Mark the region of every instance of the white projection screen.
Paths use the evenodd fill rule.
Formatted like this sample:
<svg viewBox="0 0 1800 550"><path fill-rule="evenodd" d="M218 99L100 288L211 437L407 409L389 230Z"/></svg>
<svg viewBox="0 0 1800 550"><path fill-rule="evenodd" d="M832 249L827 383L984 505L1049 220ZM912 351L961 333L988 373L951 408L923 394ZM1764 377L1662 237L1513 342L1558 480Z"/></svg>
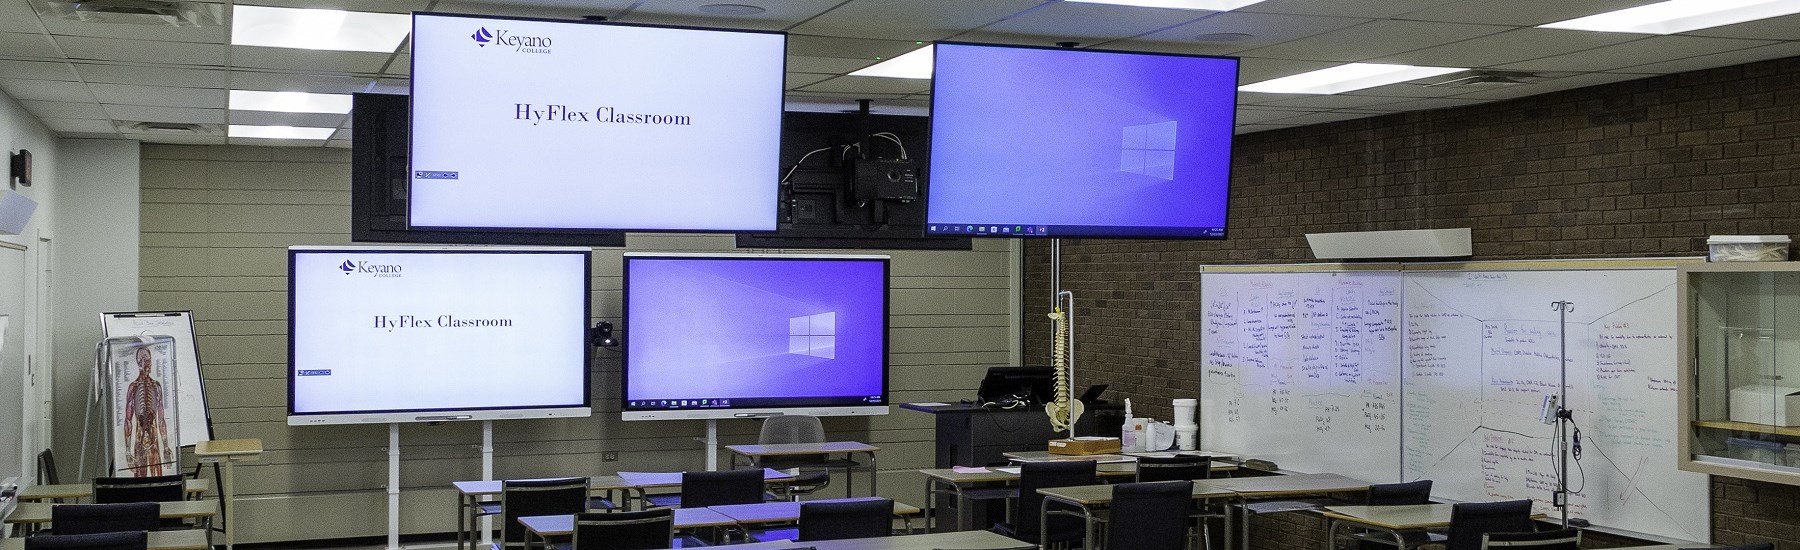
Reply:
<svg viewBox="0 0 1800 550"><path fill-rule="evenodd" d="M588 324L590 307L590 249L580 248L529 247L290 247L289 252L289 425L539 418L590 415Z"/></svg>
<svg viewBox="0 0 1800 550"><path fill-rule="evenodd" d="M777 223L780 132L784 99L786 37L783 33L644 26L415 13L412 49L410 225L433 229L480 228L676 231L774 231Z"/></svg>

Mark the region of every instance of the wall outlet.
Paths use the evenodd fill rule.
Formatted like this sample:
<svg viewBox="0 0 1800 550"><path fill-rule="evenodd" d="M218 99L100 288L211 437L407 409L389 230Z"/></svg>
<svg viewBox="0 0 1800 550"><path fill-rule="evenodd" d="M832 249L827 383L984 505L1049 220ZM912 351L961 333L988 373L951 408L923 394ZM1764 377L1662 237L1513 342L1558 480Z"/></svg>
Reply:
<svg viewBox="0 0 1800 550"><path fill-rule="evenodd" d="M619 460L619 453L616 451L602 451L602 462L613 462Z"/></svg>

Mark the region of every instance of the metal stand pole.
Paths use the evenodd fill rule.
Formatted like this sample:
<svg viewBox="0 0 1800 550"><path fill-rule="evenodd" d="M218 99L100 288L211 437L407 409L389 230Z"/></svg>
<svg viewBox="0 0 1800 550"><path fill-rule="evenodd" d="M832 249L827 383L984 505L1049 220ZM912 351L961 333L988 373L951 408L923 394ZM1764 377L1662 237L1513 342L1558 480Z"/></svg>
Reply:
<svg viewBox="0 0 1800 550"><path fill-rule="evenodd" d="M389 438L389 466L387 490L388 498L388 531L387 546L388 550L397 550L401 548L399 540L400 534L400 436L399 423L390 423Z"/></svg>
<svg viewBox="0 0 1800 550"><path fill-rule="evenodd" d="M1567 376L1568 372L1567 359L1567 314L1573 310L1574 304L1568 301L1556 301L1552 303L1553 310L1559 311L1559 365L1560 377L1558 410L1556 411L1559 465L1557 490L1553 494L1553 503L1561 512L1561 526L1566 529L1569 525L1569 506L1568 475L1570 456L1569 425L1572 421L1572 413L1569 407L1567 392L1568 387Z"/></svg>

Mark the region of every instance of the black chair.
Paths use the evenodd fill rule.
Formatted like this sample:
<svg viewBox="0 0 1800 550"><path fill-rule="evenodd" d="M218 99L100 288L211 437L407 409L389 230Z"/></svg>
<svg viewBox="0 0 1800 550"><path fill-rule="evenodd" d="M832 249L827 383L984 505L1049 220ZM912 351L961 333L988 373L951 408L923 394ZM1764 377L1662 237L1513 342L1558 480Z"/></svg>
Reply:
<svg viewBox="0 0 1800 550"><path fill-rule="evenodd" d="M1431 488L1433 484L1432 480L1427 479L1410 482L1371 485L1368 490L1366 504L1372 506L1403 505L1417 505L1430 503Z"/></svg>
<svg viewBox="0 0 1800 550"><path fill-rule="evenodd" d="M826 454L771 457L762 457L754 463L758 467L782 470L797 470L796 480L781 487L782 492L789 496L813 493L830 485L832 469L843 469L848 477L853 468L860 467L861 463L847 459L832 459ZM821 420L815 416L785 414L766 418L759 434L758 444L822 443L827 441ZM846 497L850 496L849 487L854 485L847 479Z"/></svg>
<svg viewBox="0 0 1800 550"><path fill-rule="evenodd" d="M56 470L54 455L51 449L45 449L37 455L37 478L39 484L54 485L60 483Z"/></svg>
<svg viewBox="0 0 1800 550"><path fill-rule="evenodd" d="M800 510L798 541L808 541L882 537L891 535L894 509L894 503L890 498L873 499L835 502L814 502L802 503Z"/></svg>
<svg viewBox="0 0 1800 550"><path fill-rule="evenodd" d="M140 477L99 477L93 481L93 499L96 504L134 503L139 502L169 502L185 500L185 482L183 476L176 474L162 476Z"/></svg>
<svg viewBox="0 0 1800 550"><path fill-rule="evenodd" d="M1447 540L1445 542L1446 550L1480 550L1483 546L1483 536L1489 533L1511 533L1535 531L1531 517L1531 502L1527 500L1508 501L1477 503L1458 503L1453 506Z"/></svg>
<svg viewBox="0 0 1800 550"><path fill-rule="evenodd" d="M1038 489L1096 484L1096 461L1084 461L1031 462L1021 465L1018 492L1018 504L1014 510L1014 522L997 524L992 528L996 533L1027 541L1038 541L1044 545L1066 543L1080 540L1084 534L1084 523L1078 518L1059 514L1049 516L1047 525L1040 525L1040 513L1044 506L1044 499Z"/></svg>
<svg viewBox="0 0 1800 550"><path fill-rule="evenodd" d="M147 550L147 533L142 531L127 532L63 535L43 535L30 537L24 540L24 550Z"/></svg>
<svg viewBox="0 0 1800 550"><path fill-rule="evenodd" d="M1192 480L1120 484L1113 487L1113 496L1105 538L1108 549L1159 550L1180 550L1185 547L1192 501Z"/></svg>
<svg viewBox="0 0 1800 550"><path fill-rule="evenodd" d="M1580 530L1575 528L1564 528L1548 531L1508 533L1495 532L1484 534L1482 549L1507 549L1516 548L1534 550L1579 550Z"/></svg>
<svg viewBox="0 0 1800 550"><path fill-rule="evenodd" d="M673 509L663 508L637 512L579 513L575 518L572 546L573 550L652 550L672 547L674 535Z"/></svg>
<svg viewBox="0 0 1800 550"><path fill-rule="evenodd" d="M683 472L679 506L686 508L695 508L722 505L763 503L764 489L764 471L760 469L703 472Z"/></svg>
<svg viewBox="0 0 1800 550"><path fill-rule="evenodd" d="M1212 456L1196 456L1178 455L1171 457L1137 457L1137 472L1136 481L1140 483L1183 480L1204 480L1210 478L1212 469Z"/></svg>
<svg viewBox="0 0 1800 550"><path fill-rule="evenodd" d="M88 505L70 504L53 506L51 528L56 535L69 535L158 530L161 504L154 502L97 504Z"/></svg>
<svg viewBox="0 0 1800 550"><path fill-rule="evenodd" d="M501 505L501 539L494 544L496 549L525 548L528 534L517 518L531 516L577 514L585 511L590 486L588 477L533 480L507 480L502 482Z"/></svg>

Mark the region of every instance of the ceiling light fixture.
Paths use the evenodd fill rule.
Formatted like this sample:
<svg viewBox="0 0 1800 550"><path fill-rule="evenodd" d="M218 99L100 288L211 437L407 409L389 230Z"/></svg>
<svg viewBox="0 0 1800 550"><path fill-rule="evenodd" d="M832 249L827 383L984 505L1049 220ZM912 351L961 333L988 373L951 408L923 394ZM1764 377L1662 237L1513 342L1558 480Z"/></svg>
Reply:
<svg viewBox="0 0 1800 550"><path fill-rule="evenodd" d="M335 133L336 128L278 126L235 125L228 125L227 137L242 138L286 139L311 140L325 140Z"/></svg>
<svg viewBox="0 0 1800 550"><path fill-rule="evenodd" d="M699 6L698 10L704 13L716 15L737 16L744 16L757 15L766 12L766 9L754 5L742 4L722 3L720 4L711 4Z"/></svg>
<svg viewBox="0 0 1800 550"><path fill-rule="evenodd" d="M231 41L233 45L304 49L392 53L411 31L411 18L405 14L379 13L321 9L307 9L238 5L233 7Z"/></svg>
<svg viewBox="0 0 1800 550"><path fill-rule="evenodd" d="M849 76L856 76L919 79L931 79L933 74L934 51L932 44L927 46L850 73Z"/></svg>
<svg viewBox="0 0 1800 550"><path fill-rule="evenodd" d="M1542 25L1541 28L1653 34L1671 34L1774 17L1800 13L1800 0L1670 0Z"/></svg>
<svg viewBox="0 0 1800 550"><path fill-rule="evenodd" d="M1159 8L1200 10L1227 11L1261 2L1265 0L1063 0L1070 2L1121 5L1125 6Z"/></svg>
<svg viewBox="0 0 1800 550"><path fill-rule="evenodd" d="M351 111L352 96L345 94L329 94L298 92L279 92L236 90L229 90L229 106L230 110L251 111L270 111L277 112L346 114Z"/></svg>
<svg viewBox="0 0 1800 550"><path fill-rule="evenodd" d="M1334 94L1407 81L1467 70L1466 68L1428 67L1388 64L1351 63L1342 65L1241 86L1238 90L1248 92L1306 94Z"/></svg>

